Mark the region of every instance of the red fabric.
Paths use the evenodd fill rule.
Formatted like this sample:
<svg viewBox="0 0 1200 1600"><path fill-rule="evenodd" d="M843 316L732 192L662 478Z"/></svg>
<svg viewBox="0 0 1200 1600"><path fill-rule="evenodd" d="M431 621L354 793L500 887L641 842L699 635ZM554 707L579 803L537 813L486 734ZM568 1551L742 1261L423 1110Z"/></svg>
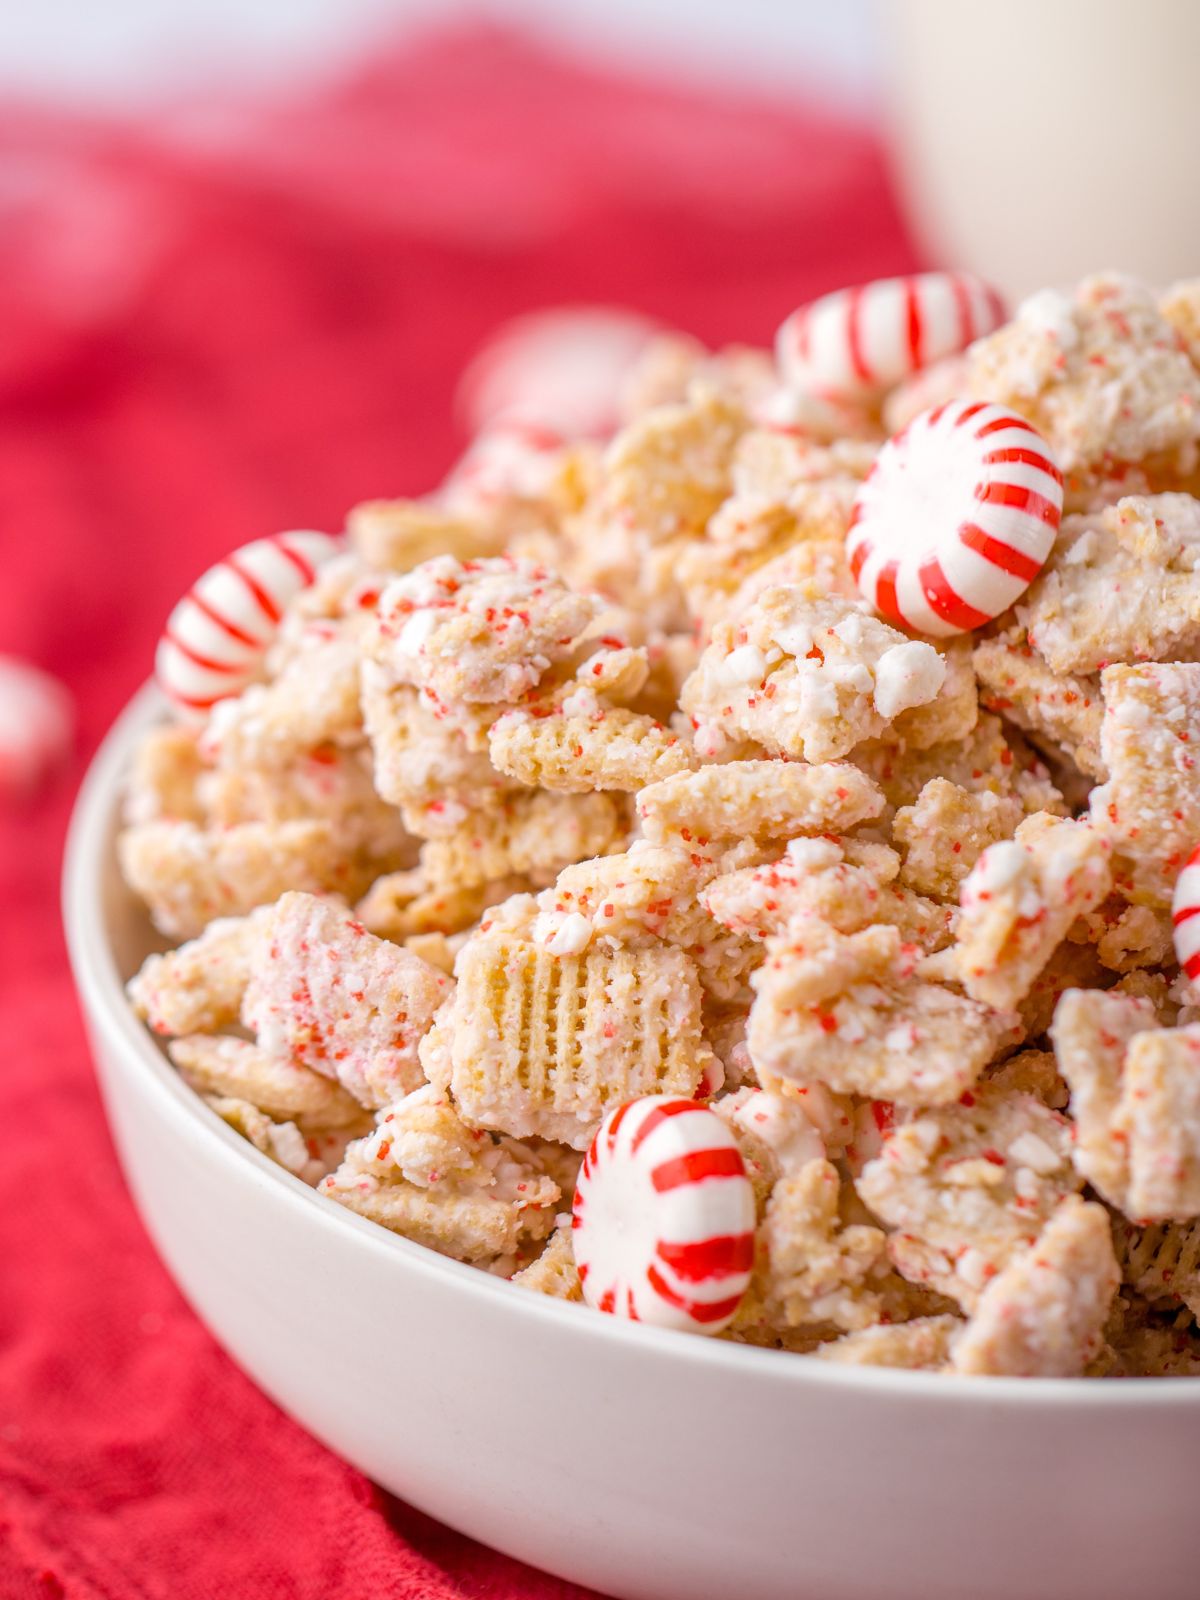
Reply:
<svg viewBox="0 0 1200 1600"><path fill-rule="evenodd" d="M475 345L501 318L548 301L599 300L635 305L710 340L765 340L796 301L840 282L915 265L871 138L824 117L616 80L550 61L510 37L477 32L433 42L372 66L340 91L294 107L179 109L152 131L90 126L0 107L0 650L28 655L66 680L80 702L82 759L147 671L160 620L185 583L227 547L290 524L335 528L353 500L431 487L459 448L451 420L452 380ZM187 1310L153 1254L125 1192L105 1130L64 961L55 881L72 781L34 807L0 820L0 1550L0 1593L8 1600L379 1600L581 1593L480 1549L387 1497L305 1435L249 1384Z"/></svg>

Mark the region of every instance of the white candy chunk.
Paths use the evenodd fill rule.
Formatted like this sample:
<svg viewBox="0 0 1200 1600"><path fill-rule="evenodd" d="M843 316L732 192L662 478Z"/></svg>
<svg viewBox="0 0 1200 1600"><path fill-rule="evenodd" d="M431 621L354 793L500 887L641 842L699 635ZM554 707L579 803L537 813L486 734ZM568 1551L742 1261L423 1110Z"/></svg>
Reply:
<svg viewBox="0 0 1200 1600"><path fill-rule="evenodd" d="M890 648L880 657L875 669L874 705L880 715L890 719L915 706L926 704L936 697L945 679L946 667L944 659L932 646L920 641L911 641Z"/></svg>

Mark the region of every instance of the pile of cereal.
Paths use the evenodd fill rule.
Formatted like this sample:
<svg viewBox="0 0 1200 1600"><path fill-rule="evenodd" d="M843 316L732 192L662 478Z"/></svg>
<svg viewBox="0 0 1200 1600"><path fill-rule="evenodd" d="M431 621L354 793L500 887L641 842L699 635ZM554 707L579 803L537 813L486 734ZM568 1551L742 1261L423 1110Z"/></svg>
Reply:
<svg viewBox="0 0 1200 1600"><path fill-rule="evenodd" d="M1115 275L1032 297L1010 321L975 279L933 273L830 296L788 319L776 355L625 328L571 406L569 358L544 328L554 401L543 403L529 350L486 366L493 406L466 458L434 495L355 507L343 540L303 532L257 541L208 572L171 615L157 666L175 713L145 739L129 776L120 866L166 941L128 991L188 1084L254 1145L333 1201L420 1244L539 1292L619 1315L837 1362L975 1374L1124 1376L1200 1374L1200 922L1200 772L1200 279L1159 296ZM602 418L611 398L616 431L564 440L553 413ZM603 318L569 349L604 343Z"/></svg>

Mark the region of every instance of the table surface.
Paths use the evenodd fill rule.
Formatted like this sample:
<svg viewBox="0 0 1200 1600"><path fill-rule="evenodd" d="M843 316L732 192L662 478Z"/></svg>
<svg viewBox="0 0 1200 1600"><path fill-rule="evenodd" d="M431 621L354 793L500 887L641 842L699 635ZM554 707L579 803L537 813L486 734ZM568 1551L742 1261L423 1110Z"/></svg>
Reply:
<svg viewBox="0 0 1200 1600"><path fill-rule="evenodd" d="M583 1592L477 1547L384 1494L306 1435L248 1382L192 1315L155 1257L125 1190L105 1128L65 961L56 894L63 833L84 759L147 671L161 619L186 583L228 547L289 525L336 528L354 500L428 490L462 447L450 414L454 379L482 336L508 315L546 303L594 301L632 305L712 341L766 342L788 309L817 291L916 265L873 137L849 123L815 113L619 80L546 58L514 36L478 30L436 37L374 62L314 104L179 108L151 130L0 106L0 552L0 650L30 657L67 681L80 706L80 754L51 794L0 817L0 1009L8 1035L0 1059L0 1592L9 1600L453 1600L467 1596L560 1600Z"/></svg>

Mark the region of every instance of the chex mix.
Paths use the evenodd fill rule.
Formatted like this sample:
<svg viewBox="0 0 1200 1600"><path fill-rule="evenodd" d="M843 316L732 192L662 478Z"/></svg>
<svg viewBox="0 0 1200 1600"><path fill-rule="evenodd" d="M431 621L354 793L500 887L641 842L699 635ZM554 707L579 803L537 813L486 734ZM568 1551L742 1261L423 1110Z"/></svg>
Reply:
<svg viewBox="0 0 1200 1600"><path fill-rule="evenodd" d="M163 939L128 991L187 1084L261 1152L360 1217L515 1285L625 1319L842 1363L1007 1376L1200 1375L1200 279L1160 294L1113 274L1028 298L1010 319L989 286L963 274L933 273L837 292L789 316L774 350L714 350L628 314L594 311L523 318L475 362L462 401L476 435L461 464L427 497L356 506L343 534L281 533L236 551L196 582L168 619L156 667L169 712L144 739L128 776L120 866Z"/></svg>

